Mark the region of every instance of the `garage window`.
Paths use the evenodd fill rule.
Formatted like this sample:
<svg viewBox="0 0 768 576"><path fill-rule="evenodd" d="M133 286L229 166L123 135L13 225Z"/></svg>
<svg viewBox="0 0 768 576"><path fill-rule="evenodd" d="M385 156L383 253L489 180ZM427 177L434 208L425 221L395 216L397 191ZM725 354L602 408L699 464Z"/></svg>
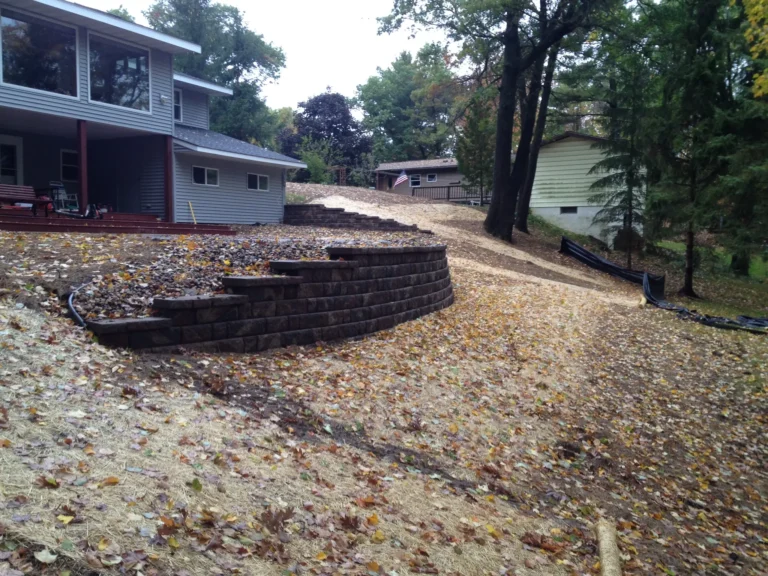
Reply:
<svg viewBox="0 0 768 576"><path fill-rule="evenodd" d="M269 191L269 177L265 175L257 174L253 174L249 173L247 176L247 186L248 190L265 191Z"/></svg>
<svg viewBox="0 0 768 576"><path fill-rule="evenodd" d="M193 180L195 184L210 186L219 186L219 170L211 168L194 166L193 169Z"/></svg>
<svg viewBox="0 0 768 576"><path fill-rule="evenodd" d="M421 175L419 174L412 174L414 175L410 175L410 186L415 188L416 187L420 187L421 185Z"/></svg>
<svg viewBox="0 0 768 576"><path fill-rule="evenodd" d="M428 174L427 177L427 182L429 183L433 183L437 182L437 174Z"/></svg>
<svg viewBox="0 0 768 576"><path fill-rule="evenodd" d="M560 214L577 214L578 212L578 207L561 207L560 210Z"/></svg>

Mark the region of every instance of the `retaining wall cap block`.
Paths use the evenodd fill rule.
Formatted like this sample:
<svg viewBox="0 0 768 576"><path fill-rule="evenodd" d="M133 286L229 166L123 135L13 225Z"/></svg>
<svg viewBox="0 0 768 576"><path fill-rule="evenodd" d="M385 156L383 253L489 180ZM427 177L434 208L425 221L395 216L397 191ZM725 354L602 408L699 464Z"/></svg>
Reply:
<svg viewBox="0 0 768 576"><path fill-rule="evenodd" d="M359 263L352 261L321 260L313 261L291 261L285 260L283 261L272 261L269 266L276 271L284 271L326 269L353 268L359 267Z"/></svg>
<svg viewBox="0 0 768 576"><path fill-rule="evenodd" d="M412 247L328 247L326 250L330 256L370 255L389 254L424 253L438 252L446 250L446 245L434 245L436 246Z"/></svg>
<svg viewBox="0 0 768 576"><path fill-rule="evenodd" d="M163 310L200 309L222 306L238 305L247 302L247 298L239 295L209 295L205 296L186 296L171 298L155 298L152 305L154 309Z"/></svg>
<svg viewBox="0 0 768 576"><path fill-rule="evenodd" d="M227 276L220 279L225 287L238 287L245 288L274 286L299 284L303 282L303 278L299 276Z"/></svg>
<svg viewBox="0 0 768 576"><path fill-rule="evenodd" d="M133 332L153 330L168 328L172 327L172 320L167 318L159 318L152 317L148 318L131 318L111 319L92 321L87 323L89 329L96 334L112 334L126 332Z"/></svg>

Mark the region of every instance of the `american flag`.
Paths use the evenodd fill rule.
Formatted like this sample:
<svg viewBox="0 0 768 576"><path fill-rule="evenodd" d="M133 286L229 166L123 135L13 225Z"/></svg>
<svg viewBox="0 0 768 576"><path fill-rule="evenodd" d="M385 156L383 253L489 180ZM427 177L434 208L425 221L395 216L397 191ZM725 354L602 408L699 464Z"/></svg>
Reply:
<svg viewBox="0 0 768 576"><path fill-rule="evenodd" d="M408 180L408 177L405 171L406 170L403 170L400 175L395 182L393 187L395 187L400 184Z"/></svg>

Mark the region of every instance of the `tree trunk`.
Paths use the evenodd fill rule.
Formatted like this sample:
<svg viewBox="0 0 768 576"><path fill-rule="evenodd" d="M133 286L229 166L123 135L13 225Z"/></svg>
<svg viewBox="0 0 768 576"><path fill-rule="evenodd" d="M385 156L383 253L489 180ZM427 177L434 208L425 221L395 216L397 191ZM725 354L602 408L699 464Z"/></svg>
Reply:
<svg viewBox="0 0 768 576"><path fill-rule="evenodd" d="M529 233L528 226L528 219L530 212L530 204L533 186L536 172L539 153L545 131L548 106L559 47L557 43L550 51L547 63L536 125L531 147L530 157L524 185L520 193L517 206L516 227L524 233Z"/></svg>
<svg viewBox="0 0 768 576"><path fill-rule="evenodd" d="M693 286L695 241L694 230L694 214L691 213L686 236L685 270L683 287L679 294L693 298L699 298L695 292ZM691 169L689 199L691 204L692 212L695 204L697 183L695 157L695 139L694 142L694 154L691 163Z"/></svg>
<svg viewBox="0 0 768 576"><path fill-rule="evenodd" d="M629 208L627 218L627 228L626 232L628 240L626 258L627 256L627 269L632 270L632 253L634 237L633 232L633 184L631 181L628 185L629 199ZM630 173L630 178L634 178L633 177Z"/></svg>
<svg viewBox="0 0 768 576"><path fill-rule="evenodd" d="M696 298L698 297L693 288L694 262L694 251L695 245L694 238L693 223L690 221L686 236L685 270L684 281L684 285L680 293L685 296Z"/></svg>
<svg viewBox="0 0 768 576"><path fill-rule="evenodd" d="M527 176L532 140L536 122L536 113L538 102L545 59L544 53L534 64L532 68L531 83L525 103L520 109L525 111L521 118L521 130L519 142L512 171L509 195L510 201L517 211L519 197Z"/></svg>
<svg viewBox="0 0 768 576"><path fill-rule="evenodd" d="M486 232L505 240L510 240L514 221L514 203L510 204L508 194L510 188L511 174L512 135L514 126L515 100L520 65L519 26L520 15L517 11L509 10L506 15L506 22L504 36L504 56L497 123L492 195L490 206L484 225Z"/></svg>

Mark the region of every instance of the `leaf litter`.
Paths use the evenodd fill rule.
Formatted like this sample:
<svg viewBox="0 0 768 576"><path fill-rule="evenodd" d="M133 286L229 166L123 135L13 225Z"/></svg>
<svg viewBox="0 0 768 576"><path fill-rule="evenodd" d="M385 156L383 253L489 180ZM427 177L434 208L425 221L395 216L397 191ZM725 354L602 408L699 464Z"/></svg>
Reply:
<svg viewBox="0 0 768 576"><path fill-rule="evenodd" d="M768 355L765 339L683 323L661 312L623 305L625 289L615 301L563 283L536 283L456 265L451 268L458 302L445 311L360 340L281 350L259 356L142 356L104 349L62 320L7 303L0 311L0 403L8 447L0 449L1 520L6 542L28 542L35 553L46 549L86 568L148 574L406 574L592 574L600 570L590 524L602 515L616 519L626 574L761 574L766 564L766 390ZM29 552L8 569L46 573ZM35 484L38 478L60 485L53 490ZM23 330L3 328L13 319ZM615 293L608 283L600 294Z"/></svg>

